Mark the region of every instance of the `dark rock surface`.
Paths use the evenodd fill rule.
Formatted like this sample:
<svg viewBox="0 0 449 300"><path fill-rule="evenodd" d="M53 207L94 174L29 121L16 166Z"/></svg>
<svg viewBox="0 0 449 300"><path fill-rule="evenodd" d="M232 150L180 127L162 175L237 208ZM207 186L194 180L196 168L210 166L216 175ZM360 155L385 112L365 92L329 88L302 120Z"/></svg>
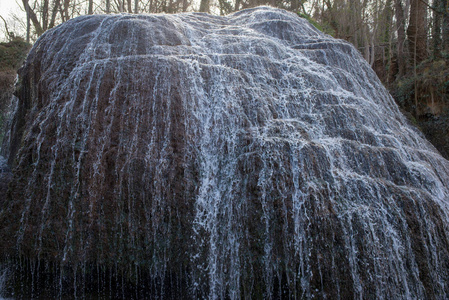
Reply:
<svg viewBox="0 0 449 300"><path fill-rule="evenodd" d="M321 34L306 21L290 13L270 8L244 10L224 18L204 14L87 16L76 18L44 34L33 48L20 75L17 109L4 150L13 169L11 188L0 214L1 257L15 271L9 289L17 294L82 295L147 298L304 298L353 299L444 298L449 296L449 163L414 129L410 127L370 67L350 44Z"/></svg>
<svg viewBox="0 0 449 300"><path fill-rule="evenodd" d="M0 205L3 207L5 204L6 196L7 198L7 193L8 185L12 178L12 174L10 169L5 158L1 156L0 157Z"/></svg>

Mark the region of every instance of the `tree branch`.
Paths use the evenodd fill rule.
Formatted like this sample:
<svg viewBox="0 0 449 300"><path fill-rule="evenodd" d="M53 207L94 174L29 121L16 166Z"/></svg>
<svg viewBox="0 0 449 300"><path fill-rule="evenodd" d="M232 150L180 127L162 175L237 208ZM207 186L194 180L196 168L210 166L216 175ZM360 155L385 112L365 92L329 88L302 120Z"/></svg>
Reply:
<svg viewBox="0 0 449 300"><path fill-rule="evenodd" d="M60 8L60 0L55 0L54 3L52 11L51 19L50 20L49 29L53 28L55 25L56 18L58 11L59 6Z"/></svg>
<svg viewBox="0 0 449 300"><path fill-rule="evenodd" d="M3 16L0 15L0 18L3 20L5 29L7 34L8 38L12 38L14 37L14 33L11 33L8 29L7 23L5 19L4 20Z"/></svg>
<svg viewBox="0 0 449 300"><path fill-rule="evenodd" d="M29 5L28 0L22 0L23 6L24 4L25 11L28 11L29 15L38 36L42 35L44 31L40 23L39 22L37 17L35 13Z"/></svg>

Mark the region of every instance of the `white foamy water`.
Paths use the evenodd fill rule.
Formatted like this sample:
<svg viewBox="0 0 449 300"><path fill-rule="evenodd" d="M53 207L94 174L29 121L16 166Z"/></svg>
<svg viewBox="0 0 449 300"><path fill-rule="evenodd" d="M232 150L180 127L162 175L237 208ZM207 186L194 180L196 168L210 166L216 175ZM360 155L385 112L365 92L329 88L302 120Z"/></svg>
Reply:
<svg viewBox="0 0 449 300"><path fill-rule="evenodd" d="M100 295L114 281L110 279L124 270L136 285L136 294L162 298L178 297L220 299L262 298L397 299L445 298L449 295L448 252L448 201L449 163L403 118L390 95L358 52L349 43L326 36L292 13L270 8L256 8L221 17L195 13L175 15L122 15L79 17L45 34L34 47L22 74L32 87L20 101L29 101L26 128L9 134L10 142L24 137L20 151L6 150L17 157L17 171L28 179L16 196L22 202L18 218L17 243L19 251L31 251L31 259L52 260L57 266L78 268L71 282L75 295L82 295L95 266L111 265L115 275L97 275L97 284ZM56 290L64 290L63 271L48 283ZM16 119L25 118L24 112L17 112Z"/></svg>

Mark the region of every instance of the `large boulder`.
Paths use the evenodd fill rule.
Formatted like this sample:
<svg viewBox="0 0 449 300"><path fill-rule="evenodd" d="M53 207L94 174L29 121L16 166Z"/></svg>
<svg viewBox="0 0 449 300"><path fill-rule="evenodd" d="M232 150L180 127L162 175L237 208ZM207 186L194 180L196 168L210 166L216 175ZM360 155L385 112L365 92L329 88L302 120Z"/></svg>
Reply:
<svg viewBox="0 0 449 300"><path fill-rule="evenodd" d="M263 6L222 17L196 13L173 15L108 15L79 17L45 33L35 44L20 74L15 115L4 150L13 169L13 180L0 214L1 258L12 271L8 291L33 296L72 294L116 298L239 298L418 299L449 298L449 164L402 116L394 102L361 55L349 44L323 34L295 14Z"/></svg>

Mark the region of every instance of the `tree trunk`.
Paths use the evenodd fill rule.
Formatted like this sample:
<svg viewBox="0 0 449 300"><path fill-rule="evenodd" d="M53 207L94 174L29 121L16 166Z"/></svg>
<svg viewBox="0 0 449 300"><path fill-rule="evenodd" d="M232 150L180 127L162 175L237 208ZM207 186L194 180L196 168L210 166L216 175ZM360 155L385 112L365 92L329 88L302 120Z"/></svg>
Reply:
<svg viewBox="0 0 449 300"><path fill-rule="evenodd" d="M365 30L361 31L363 32L364 42L364 57L367 62L370 63L370 56L371 58L370 52L371 48L370 50L369 32L369 29L365 27L367 27L368 26L363 26Z"/></svg>
<svg viewBox="0 0 449 300"><path fill-rule="evenodd" d="M49 25L49 29L53 28L55 25L56 18L60 5L60 0L55 0L53 4L53 5L52 13Z"/></svg>
<svg viewBox="0 0 449 300"><path fill-rule="evenodd" d="M234 11L238 11L240 8L240 3L241 1L240 0L236 0L235 3Z"/></svg>
<svg viewBox="0 0 449 300"><path fill-rule="evenodd" d="M442 5L443 3L444 10L442 18L442 42L443 40L442 51L443 51L447 54L449 54L449 0L442 0Z"/></svg>
<svg viewBox="0 0 449 300"><path fill-rule="evenodd" d="M291 4L290 9L291 11L296 12L299 10L300 5L299 1L301 0L291 0ZM275 5L275 1L272 1L272 6L274 2Z"/></svg>
<svg viewBox="0 0 449 300"><path fill-rule="evenodd" d="M442 0L434 0L433 5L434 9L433 13L432 40L433 47L432 51L433 58L437 58L441 57L441 50L442 44L441 35L442 19L444 11L444 5Z"/></svg>
<svg viewBox="0 0 449 300"><path fill-rule="evenodd" d="M49 2L48 0L44 0L43 2L42 9L42 27L44 33L48 28L48 24L49 8Z"/></svg>
<svg viewBox="0 0 449 300"><path fill-rule="evenodd" d="M425 3L421 0L411 0L410 13L409 25L407 29L408 43L409 53L412 53L413 65L417 65L418 64L427 58L427 28L426 24L427 18L427 8Z"/></svg>
<svg viewBox="0 0 449 300"><path fill-rule="evenodd" d="M209 13L210 11L210 0L201 0L200 4L200 8L199 10L200 12L204 12Z"/></svg>
<svg viewBox="0 0 449 300"><path fill-rule="evenodd" d="M62 22L66 21L70 19L69 14L69 8L70 0L64 0L63 15L64 16Z"/></svg>
<svg viewBox="0 0 449 300"><path fill-rule="evenodd" d="M89 0L88 5L88 14L91 15L93 14L93 0Z"/></svg>
<svg viewBox="0 0 449 300"><path fill-rule="evenodd" d="M397 77L401 77L405 74L406 70L407 55L404 50L405 40L406 36L405 35L405 22L404 11L401 0L395 0L395 7L396 27L398 40L397 43L397 56L398 72Z"/></svg>
<svg viewBox="0 0 449 300"><path fill-rule="evenodd" d="M408 40L409 53L411 54L413 71L414 79L414 113L416 118L420 114L419 107L418 82L417 77L417 65L421 62L427 58L427 51L426 12L427 7L426 7L425 3L420 0L411 0L409 25L407 30Z"/></svg>
<svg viewBox="0 0 449 300"><path fill-rule="evenodd" d="M27 40L29 43L30 35L30 21L32 22L35 29L37 35L40 36L44 31L35 13L31 8L29 5L28 0L22 0L22 2L27 13Z"/></svg>
<svg viewBox="0 0 449 300"><path fill-rule="evenodd" d="M26 12L26 39L27 43L30 43L30 8L28 4L28 0L23 0L23 4Z"/></svg>
<svg viewBox="0 0 449 300"><path fill-rule="evenodd" d="M106 12L108 15L111 11L110 10L110 0L106 0Z"/></svg>
<svg viewBox="0 0 449 300"><path fill-rule="evenodd" d="M392 67L392 61L394 54L392 50L393 48L394 31L393 28L393 4L392 0L387 0L384 15L385 24L383 28L384 36L383 38L388 47L386 47L384 51L385 59L384 58L385 66L385 79L388 85L391 81Z"/></svg>

